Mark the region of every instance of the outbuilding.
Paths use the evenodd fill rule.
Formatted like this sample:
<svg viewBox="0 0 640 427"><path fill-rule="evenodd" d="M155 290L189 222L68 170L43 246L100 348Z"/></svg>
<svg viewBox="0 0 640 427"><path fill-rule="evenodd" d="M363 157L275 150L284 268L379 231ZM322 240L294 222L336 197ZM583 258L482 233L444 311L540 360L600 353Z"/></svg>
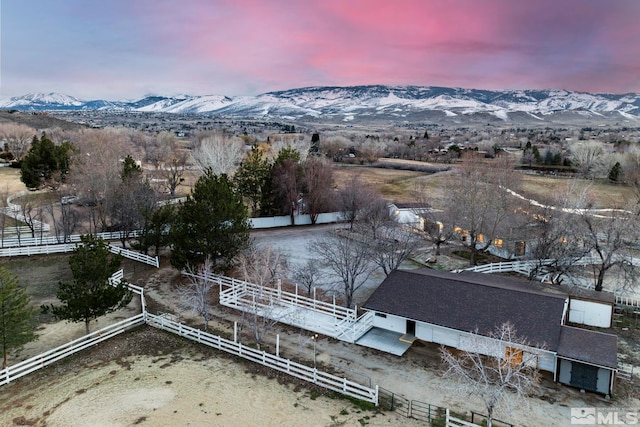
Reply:
<svg viewBox="0 0 640 427"><path fill-rule="evenodd" d="M617 336L566 325L569 315L569 294L545 292L535 283L510 277L468 272L456 273L422 269L418 270L394 270L383 282L362 307L373 313L373 329L368 333L391 336L409 345L415 340L437 343L457 349L481 352L483 348L492 348L495 355L495 346L490 335L496 328L506 323L512 324L518 337L527 341L530 346L524 347L508 343L499 351L506 356L515 350L536 354L536 368L553 373L554 381L606 395L611 394L617 367ZM488 345L478 345L476 340L468 339L476 334L486 338ZM360 340L367 340L367 334Z"/></svg>

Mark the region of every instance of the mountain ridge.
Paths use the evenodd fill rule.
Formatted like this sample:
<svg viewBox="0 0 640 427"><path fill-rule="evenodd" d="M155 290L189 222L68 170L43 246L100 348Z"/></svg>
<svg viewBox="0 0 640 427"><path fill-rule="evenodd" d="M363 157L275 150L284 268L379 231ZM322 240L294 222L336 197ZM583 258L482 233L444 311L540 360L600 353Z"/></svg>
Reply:
<svg viewBox="0 0 640 427"><path fill-rule="evenodd" d="M196 114L203 113L218 115L222 117L267 119L272 118L317 120L328 119L347 122L360 119L415 120L426 117L442 117L453 120L487 115L501 121L520 120L545 121L559 115L606 120L640 122L640 94L621 94L591 93L552 89L542 90L492 90L453 88L436 86L411 86L367 85L363 86L317 86L269 92L254 96L192 95L169 96L153 95L132 101L82 100L71 96L55 93L36 93L0 101L0 109L10 109L32 111L98 111Z"/></svg>

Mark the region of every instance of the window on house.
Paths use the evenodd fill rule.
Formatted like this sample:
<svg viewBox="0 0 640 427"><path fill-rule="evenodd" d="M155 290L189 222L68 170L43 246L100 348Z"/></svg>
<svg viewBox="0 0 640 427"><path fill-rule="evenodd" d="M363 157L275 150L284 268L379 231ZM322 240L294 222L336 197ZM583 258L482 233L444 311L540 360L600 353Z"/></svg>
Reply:
<svg viewBox="0 0 640 427"><path fill-rule="evenodd" d="M519 242L515 242L515 254L518 255L525 255L526 245L524 241L517 241Z"/></svg>
<svg viewBox="0 0 640 427"><path fill-rule="evenodd" d="M385 315L387 314L381 313L380 313L376 312L375 315L376 316L384 318L388 317Z"/></svg>
<svg viewBox="0 0 640 427"><path fill-rule="evenodd" d="M455 228L454 226L454 231L459 235L461 239L466 240L468 235L468 231L463 229L460 227L456 226Z"/></svg>
<svg viewBox="0 0 640 427"><path fill-rule="evenodd" d="M496 238L493 243L494 247L498 248L502 248L503 246L503 240L498 238Z"/></svg>
<svg viewBox="0 0 640 427"><path fill-rule="evenodd" d="M523 359L523 350L519 348L507 346L505 350L505 362L509 363L512 365L518 365L522 363Z"/></svg>
<svg viewBox="0 0 640 427"><path fill-rule="evenodd" d="M478 234L477 238L477 242L480 243L484 243L484 238L483 234Z"/></svg>

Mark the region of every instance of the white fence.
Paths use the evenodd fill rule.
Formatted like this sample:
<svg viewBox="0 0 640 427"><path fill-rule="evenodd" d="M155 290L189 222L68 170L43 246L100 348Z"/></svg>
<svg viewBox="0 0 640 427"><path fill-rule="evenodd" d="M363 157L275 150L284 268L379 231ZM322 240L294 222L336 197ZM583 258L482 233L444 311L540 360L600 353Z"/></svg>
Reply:
<svg viewBox="0 0 640 427"><path fill-rule="evenodd" d="M81 241L82 235L76 234L76 235L40 237L25 237L17 238L13 237L3 239L0 243L3 247L37 246L42 245L53 245L63 243L76 243ZM95 238L100 238L106 241L115 240L119 240L123 237L123 232L118 231L116 232L107 232L94 234ZM131 237L138 237L141 233L139 230L130 232L128 236Z"/></svg>
<svg viewBox="0 0 640 427"><path fill-rule="evenodd" d="M253 229L273 228L291 226L291 215L285 216L265 217L253 218L249 218L249 220ZM322 213L317 216L316 224L327 224L342 221L344 215L340 212L334 212L330 213ZM294 225L310 225L312 224L310 215L306 214L298 215L300 214L294 214Z"/></svg>
<svg viewBox="0 0 640 427"><path fill-rule="evenodd" d="M11 381L38 370L55 362L117 335L137 326L144 324L144 314L140 314L106 327L58 347L8 367L0 371L0 386L7 384Z"/></svg>
<svg viewBox="0 0 640 427"><path fill-rule="evenodd" d="M159 260L158 256L153 257L148 255L143 254L139 252L131 250L118 247L117 246L109 245L110 252L121 255L126 258L130 259L150 265L159 268Z"/></svg>
<svg viewBox="0 0 640 427"><path fill-rule="evenodd" d="M272 354L249 347L237 342L225 339L219 336L210 334L198 329L192 328L159 316L146 313L146 323L151 326L174 333L194 341L240 357L333 391L378 405L378 386L371 388L349 380L319 370Z"/></svg>
<svg viewBox="0 0 640 427"><path fill-rule="evenodd" d="M262 286L233 278L217 275L205 276L182 272L186 275L215 283L220 287L220 303L225 306L242 311L250 311L255 314L269 318L278 322L301 328L352 343L356 341L373 326L373 315L369 311L357 319L357 309L352 309L337 305L334 298L332 303L318 300L314 297L310 298L299 295L297 286L295 293L283 291L279 286L275 288Z"/></svg>
<svg viewBox="0 0 640 427"><path fill-rule="evenodd" d="M446 412L446 427L480 427L480 425L469 422L452 416L449 409L447 407Z"/></svg>
<svg viewBox="0 0 640 427"><path fill-rule="evenodd" d="M494 263L471 267L462 270L481 273L492 273L515 272L526 275L528 275L531 270L537 266L548 264L556 260L550 260L534 261L531 260L527 261L517 261ZM640 308L640 294L636 294L625 290L616 290L613 292L616 305L621 305ZM598 260L591 257L584 257L573 265L590 265ZM581 287L589 289L593 288L593 285L589 285L582 283ZM634 263L637 261L634 258Z"/></svg>
<svg viewBox="0 0 640 427"><path fill-rule="evenodd" d="M77 243L68 243L64 244L51 244L39 246L23 246L4 248L0 248L0 257L23 256L62 253L72 252L77 247ZM121 255L126 258L141 262L159 268L159 258L156 256L154 257L131 250L109 245L110 252Z"/></svg>

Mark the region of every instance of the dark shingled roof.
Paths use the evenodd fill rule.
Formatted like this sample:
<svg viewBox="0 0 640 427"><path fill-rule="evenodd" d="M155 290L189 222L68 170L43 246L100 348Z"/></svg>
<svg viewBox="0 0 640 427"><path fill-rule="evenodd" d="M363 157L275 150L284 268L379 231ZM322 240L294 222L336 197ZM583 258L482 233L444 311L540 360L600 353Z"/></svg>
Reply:
<svg viewBox="0 0 640 427"><path fill-rule="evenodd" d="M396 270L391 273L364 304L363 308L468 332L478 331L481 335L488 335L501 325L508 322L514 325L517 336L528 340L531 345L557 351L566 296L546 293L536 290L523 289L530 283L525 281L502 276L468 272L458 273L445 272L425 269L408 271Z"/></svg>
<svg viewBox="0 0 640 427"><path fill-rule="evenodd" d="M610 334L567 326L563 326L561 331L559 344L557 352L558 356L583 362L590 364L606 367L614 369L617 368L617 336Z"/></svg>

